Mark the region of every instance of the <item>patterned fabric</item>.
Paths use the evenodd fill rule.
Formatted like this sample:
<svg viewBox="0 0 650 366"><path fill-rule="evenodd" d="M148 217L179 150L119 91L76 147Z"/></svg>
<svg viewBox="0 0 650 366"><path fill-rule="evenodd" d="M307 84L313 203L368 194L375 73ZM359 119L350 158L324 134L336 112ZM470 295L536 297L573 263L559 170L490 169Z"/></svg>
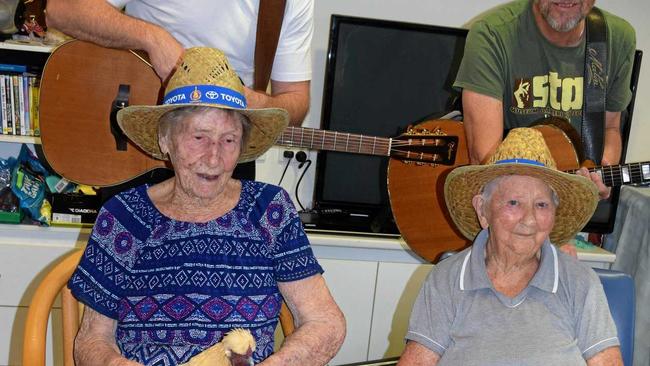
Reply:
<svg viewBox="0 0 650 366"><path fill-rule="evenodd" d="M294 281L323 272L314 256L295 209L287 193L279 187L243 180L240 199L235 208L217 219L204 223L193 223L173 220L160 213L149 199L145 185L121 193L107 202L101 210L82 259L68 284L75 297L98 312L117 321L116 340L123 356L147 365L173 365L184 362L202 350L221 340L224 333L235 327L249 328L258 343L254 358L257 363L273 352L273 338L282 299L277 286L277 281Z"/></svg>

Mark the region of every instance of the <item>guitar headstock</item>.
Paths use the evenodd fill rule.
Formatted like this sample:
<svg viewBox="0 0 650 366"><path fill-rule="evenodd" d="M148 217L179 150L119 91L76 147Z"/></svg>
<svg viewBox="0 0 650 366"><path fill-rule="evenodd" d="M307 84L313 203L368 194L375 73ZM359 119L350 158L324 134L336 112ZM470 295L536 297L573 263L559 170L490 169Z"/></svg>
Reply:
<svg viewBox="0 0 650 366"><path fill-rule="evenodd" d="M391 157L408 162L413 162L419 164L423 164L446 165L450 166L455 164L456 156L459 144L459 140L458 136L449 136L435 133L437 132L424 129L419 129L409 128L407 132L396 138L392 139L390 155Z"/></svg>

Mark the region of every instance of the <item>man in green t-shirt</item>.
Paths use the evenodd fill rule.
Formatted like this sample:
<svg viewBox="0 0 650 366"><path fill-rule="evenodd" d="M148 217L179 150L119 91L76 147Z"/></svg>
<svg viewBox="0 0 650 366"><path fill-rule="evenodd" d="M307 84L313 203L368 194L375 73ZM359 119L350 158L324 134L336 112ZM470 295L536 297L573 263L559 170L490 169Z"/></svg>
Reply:
<svg viewBox="0 0 650 366"><path fill-rule="evenodd" d="M492 10L473 23L468 35L464 56L454 86L463 90L464 125L468 141L471 162L477 164L486 160L501 141L504 129L527 126L545 117L556 116L568 119L576 130L580 131L582 116L585 37L585 17L594 5L595 0L517 0ZM630 82L635 46L635 31L625 20L603 11L607 25L608 52L605 137L602 165L618 164L622 147L620 130L621 114L631 100ZM610 192L597 174L592 173L591 178L598 186L601 198L607 198ZM589 177L585 168L578 173Z"/></svg>

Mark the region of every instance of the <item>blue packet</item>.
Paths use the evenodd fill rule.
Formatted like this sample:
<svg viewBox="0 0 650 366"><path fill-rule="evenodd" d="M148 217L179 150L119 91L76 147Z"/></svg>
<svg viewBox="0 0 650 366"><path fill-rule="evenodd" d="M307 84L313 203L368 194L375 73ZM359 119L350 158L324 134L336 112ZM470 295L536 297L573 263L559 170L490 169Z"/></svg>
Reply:
<svg viewBox="0 0 650 366"><path fill-rule="evenodd" d="M45 178L48 174L47 170L33 154L26 145L23 144L18 159L9 158L10 162L13 166L11 177L11 190L18 198L20 203L20 207L30 218L48 226L51 218L51 207L49 203L45 198L46 189Z"/></svg>

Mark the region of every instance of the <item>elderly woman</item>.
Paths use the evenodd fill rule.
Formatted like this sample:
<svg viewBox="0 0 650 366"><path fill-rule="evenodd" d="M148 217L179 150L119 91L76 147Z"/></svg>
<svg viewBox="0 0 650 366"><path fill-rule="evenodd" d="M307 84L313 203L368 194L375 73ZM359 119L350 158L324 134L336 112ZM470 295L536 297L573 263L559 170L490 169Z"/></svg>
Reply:
<svg viewBox="0 0 650 366"><path fill-rule="evenodd" d="M512 129L487 165L461 167L451 172L445 183L445 196L451 216L463 234L475 239L471 247L436 265L426 280L414 305L406 338L408 342L398 365L568 365L622 365L617 334L600 281L590 268L558 250L551 243L564 243L581 229L594 211L598 198L596 186L585 177L558 172L540 133L532 128Z"/></svg>
<svg viewBox="0 0 650 366"><path fill-rule="evenodd" d="M329 292L294 207L287 193L279 187L252 181L236 181L230 177L237 162L254 160L273 144L289 121L286 111L279 109L247 110L241 82L220 50L205 48L191 48L168 83L163 106L131 106L119 112L117 120L128 137L152 156L169 160L176 174L173 178L152 186L145 185L124 192L107 201L99 214L84 255L69 284L74 295L86 305L82 322L75 344L76 365L175 365L184 362L219 341L232 327L249 329L257 342L253 360L264 365L322 365L327 363L340 347L345 333L345 320ZM297 329L274 354L274 334L283 298L293 312Z"/></svg>

